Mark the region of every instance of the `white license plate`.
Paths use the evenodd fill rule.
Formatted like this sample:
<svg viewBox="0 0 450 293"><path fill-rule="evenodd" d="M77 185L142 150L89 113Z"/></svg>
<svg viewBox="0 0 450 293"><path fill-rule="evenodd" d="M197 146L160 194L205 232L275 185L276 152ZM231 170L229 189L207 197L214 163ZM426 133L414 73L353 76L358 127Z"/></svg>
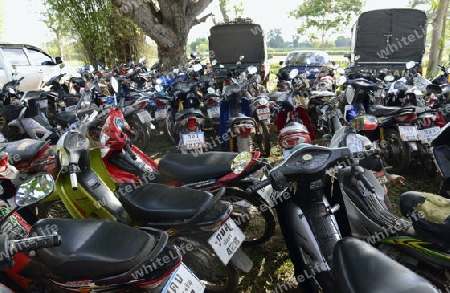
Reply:
<svg viewBox="0 0 450 293"><path fill-rule="evenodd" d="M166 118L167 116L168 111L167 108L158 108L157 110L156 108L155 115L155 119L157 120L161 120Z"/></svg>
<svg viewBox="0 0 450 293"><path fill-rule="evenodd" d="M218 105L216 106L215 106L211 108L207 109L207 113L209 118L214 119L219 117L220 115L220 106Z"/></svg>
<svg viewBox="0 0 450 293"><path fill-rule="evenodd" d="M204 132L194 132L196 133L182 134L182 143L185 148L189 150L201 148L205 140L204 139Z"/></svg>
<svg viewBox="0 0 450 293"><path fill-rule="evenodd" d="M194 293L200 293L204 292L205 286L185 264L181 263L180 267L177 270L171 277L164 287L161 293L187 293L185 292Z"/></svg>
<svg viewBox="0 0 450 293"><path fill-rule="evenodd" d="M48 100L46 99L41 100L39 102L40 108L47 108L48 106Z"/></svg>
<svg viewBox="0 0 450 293"><path fill-rule="evenodd" d="M149 112L147 111L138 111L140 112L136 112L136 114L141 122L144 123L151 122L152 120L152 118Z"/></svg>
<svg viewBox="0 0 450 293"><path fill-rule="evenodd" d="M401 140L404 141L418 141L419 139L419 135L416 126L398 126L399 131Z"/></svg>
<svg viewBox="0 0 450 293"><path fill-rule="evenodd" d="M260 120L265 120L270 119L270 109L268 108L258 108L257 111L257 115L259 120L262 121Z"/></svg>
<svg viewBox="0 0 450 293"><path fill-rule="evenodd" d="M231 218L229 218L212 236L208 241L208 242L224 264L227 264L234 254L239 248L245 239L245 235Z"/></svg>
<svg viewBox="0 0 450 293"><path fill-rule="evenodd" d="M441 129L440 127L436 126L434 127L423 129L418 130L418 132L420 139L423 143L431 143L434 138L440 133Z"/></svg>

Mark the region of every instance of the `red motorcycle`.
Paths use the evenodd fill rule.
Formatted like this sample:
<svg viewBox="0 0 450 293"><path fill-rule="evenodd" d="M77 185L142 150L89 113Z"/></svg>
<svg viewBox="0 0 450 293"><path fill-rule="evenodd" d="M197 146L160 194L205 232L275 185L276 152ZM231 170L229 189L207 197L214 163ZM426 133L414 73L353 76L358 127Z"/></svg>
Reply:
<svg viewBox="0 0 450 293"><path fill-rule="evenodd" d="M60 292L84 292L97 291L120 292L167 292L166 286L171 286L173 279L179 280L179 274L182 269L181 252L177 247L167 242L169 236L165 231L149 228L133 228L119 222L100 219L42 219L32 225L23 220L17 212L23 207L35 204L53 192L55 184L50 174L39 174L28 179L18 189L15 200L16 208L11 208L5 203L0 204L1 217L0 252L0 270L4 270L0 280L16 292L49 292L54 290ZM197 280L191 273L191 284ZM188 282L176 285L188 285Z"/></svg>
<svg viewBox="0 0 450 293"><path fill-rule="evenodd" d="M251 153L252 158L247 166L241 166L244 172L237 174L232 171L233 161L241 154L225 152L212 152L197 154L166 154L157 164L137 147L132 144L130 139L133 135L120 110L112 108L102 129L100 140L102 144L101 150L103 163L111 177L118 183L134 183L138 182L151 183L160 183L172 186L206 190L214 190L220 187L226 187L225 199L233 203L233 217L242 230L246 232L246 244L257 244L265 242L274 234L275 224L274 216L268 204L263 200L271 196L271 191L261 192L262 197L250 196L244 191L247 186L257 180L261 179L257 177L262 175L262 169L266 164L258 160L261 152L255 151ZM265 223L250 228L253 223ZM250 235L250 230L255 235Z"/></svg>

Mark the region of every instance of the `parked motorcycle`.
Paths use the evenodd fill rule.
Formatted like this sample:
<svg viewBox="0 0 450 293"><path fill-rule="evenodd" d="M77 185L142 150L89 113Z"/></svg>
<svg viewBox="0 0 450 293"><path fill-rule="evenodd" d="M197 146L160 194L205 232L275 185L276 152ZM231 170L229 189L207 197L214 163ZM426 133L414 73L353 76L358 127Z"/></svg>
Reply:
<svg viewBox="0 0 450 293"><path fill-rule="evenodd" d="M223 97L220 106L220 136L223 149L227 151L233 152L252 151L254 148L254 139L256 131L256 120L250 116L250 104L249 100L253 97L247 92L248 81L246 78L247 74L252 74L256 73L256 67L251 66L245 70L244 74L240 76L239 80L233 77L225 79L223 90Z"/></svg>
<svg viewBox="0 0 450 293"><path fill-rule="evenodd" d="M171 233L171 241L180 246L191 245L192 249L184 255L185 262L202 281L206 282L206 291L223 292L233 292L238 284L238 276L237 267L246 273L251 269L252 263L239 247L246 237L230 217L232 210L232 204L220 200L224 193L225 189L219 189L213 192L199 191L188 188L174 187L150 183L146 184L132 183L116 185L104 168L99 149L89 150L89 142L85 135L93 116L82 123L78 131L71 131L67 133L59 140L56 152L60 171L56 183L58 195L73 218L106 218L141 227L151 227L163 229ZM57 197L53 197L47 201L58 201Z"/></svg>
<svg viewBox="0 0 450 293"><path fill-rule="evenodd" d="M171 141L178 146L182 153L187 153L191 152L202 153L205 141L204 132L204 115L200 108L201 101L199 99L196 93L196 89L197 81L181 81L174 84L172 88L171 107L170 115L168 113L166 122L167 132ZM198 64L193 65L194 73L202 69L203 69L202 65Z"/></svg>
<svg viewBox="0 0 450 293"><path fill-rule="evenodd" d="M21 290L15 292L45 292L49 290L84 292L86 290L93 292L120 292L132 290L138 292L172 292L170 288L177 285L202 292L203 286L198 280L183 264L180 249L172 244L167 243L168 234L160 230L148 228L133 228L118 222L99 219L42 219L30 226L16 213L19 209L36 203L52 193L55 187L53 179L50 175L41 173L25 181L18 190L16 197L16 207L12 209L3 203L1 225L2 233L0 237L2 244L0 264L14 287L21 286Z"/></svg>
<svg viewBox="0 0 450 293"><path fill-rule="evenodd" d="M446 290L450 282L445 272L450 266L450 259L445 252L449 239L447 231L448 225L443 221L438 220L432 213L442 215L442 219L446 218L450 213L447 208L448 200L437 195L412 191L404 193L400 196L400 210L405 218L400 218L390 212L385 203L384 199L385 193L380 183L375 177L372 171L362 167L361 161L369 155L364 148L364 144L356 135L355 131L349 127L343 127L334 136L330 146L335 148L351 142L351 150L356 160L349 160L344 164L332 170L338 183L342 199L341 206L346 215L347 225L351 231L351 235L365 240L404 265L410 268L431 282L441 290ZM346 222L343 218L339 223L341 228L346 226ZM384 169L383 165L380 161L379 166Z"/></svg>
<svg viewBox="0 0 450 293"><path fill-rule="evenodd" d="M254 152L252 157L256 160L250 164L239 174L234 174L230 167L232 162L238 155L237 153L219 152L210 152L202 154L168 154L159 161L159 165L130 142L130 138L133 134L126 122L122 113L117 109L112 109L102 129L101 138L102 145L101 150L103 162L110 176L118 183L134 183L138 182L151 183L162 183L172 186L180 186L211 191L221 187L227 187L223 198L233 203L233 212L231 217L237 221L240 228L245 232L246 238L244 244L259 244L265 242L274 234L275 220L272 212L268 209L264 209L264 201L258 197L248 197L243 190L249 181L258 179L253 177L264 165L255 161L259 159L259 152Z"/></svg>
<svg viewBox="0 0 450 293"><path fill-rule="evenodd" d="M440 292L428 281L379 251L363 241L353 237L346 237L336 243L333 256L333 260L336 279L339 286L338 292L363 292L367 293L386 292L404 293L408 292L427 293L435 293Z"/></svg>

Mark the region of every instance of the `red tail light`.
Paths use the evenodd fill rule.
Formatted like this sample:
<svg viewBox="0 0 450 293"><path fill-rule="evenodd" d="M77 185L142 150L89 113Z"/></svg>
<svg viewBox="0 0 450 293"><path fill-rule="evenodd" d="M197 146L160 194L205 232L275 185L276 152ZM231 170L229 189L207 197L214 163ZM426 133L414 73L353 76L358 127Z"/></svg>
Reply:
<svg viewBox="0 0 450 293"><path fill-rule="evenodd" d="M197 119L195 118L188 118L188 120L187 127L189 131L195 131L197 127Z"/></svg>
<svg viewBox="0 0 450 293"><path fill-rule="evenodd" d="M156 105L160 108L162 108L166 105L159 99L155 99L155 101Z"/></svg>
<svg viewBox="0 0 450 293"><path fill-rule="evenodd" d="M408 114L403 115L396 117L395 116L396 121L400 122L407 123L414 121L416 119L417 115L416 113L410 113Z"/></svg>
<svg viewBox="0 0 450 293"><path fill-rule="evenodd" d="M233 82L231 80L227 79L224 81L225 86L226 85L229 85Z"/></svg>
<svg viewBox="0 0 450 293"><path fill-rule="evenodd" d="M265 65L261 65L260 72L260 73L262 80L265 76Z"/></svg>
<svg viewBox="0 0 450 293"><path fill-rule="evenodd" d="M436 118L434 122L435 125L441 127L441 128L445 126L446 125L446 121L444 116L439 112L436 112Z"/></svg>
<svg viewBox="0 0 450 293"><path fill-rule="evenodd" d="M215 100L211 98L209 99L208 100L208 105L212 107L216 105L217 104Z"/></svg>

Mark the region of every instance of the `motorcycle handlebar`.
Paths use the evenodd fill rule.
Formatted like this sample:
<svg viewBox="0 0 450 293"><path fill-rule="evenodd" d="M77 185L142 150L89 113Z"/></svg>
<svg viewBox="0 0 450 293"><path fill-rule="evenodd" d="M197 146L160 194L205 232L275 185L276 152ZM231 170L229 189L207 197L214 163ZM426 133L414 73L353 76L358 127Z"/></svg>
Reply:
<svg viewBox="0 0 450 293"><path fill-rule="evenodd" d="M270 179L268 178L265 179L253 185L248 187L246 190L249 194L255 193L258 190L266 186L271 184Z"/></svg>
<svg viewBox="0 0 450 293"><path fill-rule="evenodd" d="M137 155L135 153L131 148L131 146L130 148L131 143L128 139L124 147L125 151L129 154L132 159L132 160L136 160L137 159Z"/></svg>
<svg viewBox="0 0 450 293"><path fill-rule="evenodd" d="M16 253L43 248L48 248L58 246L61 244L61 236L56 234L52 235L40 236L33 237L29 237L24 239L16 240L10 240L10 251Z"/></svg>
<svg viewBox="0 0 450 293"><path fill-rule="evenodd" d="M73 190L77 190L78 188L77 178L77 174L75 173L70 173L70 177L71 185Z"/></svg>

